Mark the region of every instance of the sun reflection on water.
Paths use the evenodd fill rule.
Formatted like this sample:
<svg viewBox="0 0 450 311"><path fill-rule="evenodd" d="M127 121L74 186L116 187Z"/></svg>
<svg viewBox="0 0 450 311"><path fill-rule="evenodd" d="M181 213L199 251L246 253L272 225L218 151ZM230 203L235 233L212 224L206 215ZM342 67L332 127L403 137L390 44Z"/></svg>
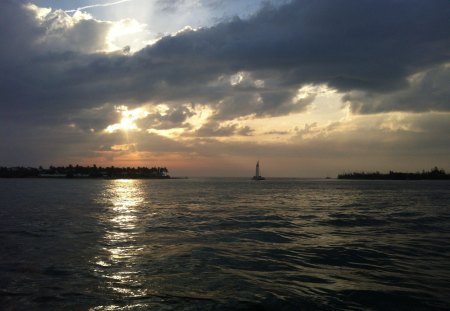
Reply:
<svg viewBox="0 0 450 311"><path fill-rule="evenodd" d="M143 189L141 180L127 180L111 180L105 189L99 203L107 209L104 212L100 217L102 224L105 228L105 233L103 239L103 252L93 260L95 273L105 280L105 290L129 297L136 297L146 294L140 285L138 264L139 259L142 255L143 249L138 242L139 237L145 230L140 223L140 215L145 204L145 195Z"/></svg>
<svg viewBox="0 0 450 311"><path fill-rule="evenodd" d="M141 203L144 201L143 193L141 187L141 181L132 179L119 179L111 181L111 186L108 191L112 198L112 203L115 210L120 211L127 211L131 208L137 207Z"/></svg>

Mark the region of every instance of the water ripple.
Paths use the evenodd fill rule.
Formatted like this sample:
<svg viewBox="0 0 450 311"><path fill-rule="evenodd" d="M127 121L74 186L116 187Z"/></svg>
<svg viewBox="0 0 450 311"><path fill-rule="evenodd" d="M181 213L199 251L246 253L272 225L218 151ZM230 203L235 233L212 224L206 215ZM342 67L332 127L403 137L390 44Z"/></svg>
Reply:
<svg viewBox="0 0 450 311"><path fill-rule="evenodd" d="M15 180L6 181L9 191L0 192L0 202L11 202L0 209L0 236L2 240L0 258L0 301L4 309L162 310L447 310L449 305L450 273L448 267L450 256L450 190L446 182L363 182L280 179L257 183L242 179L194 179L162 181L124 180L99 181L41 180L31 183Z"/></svg>

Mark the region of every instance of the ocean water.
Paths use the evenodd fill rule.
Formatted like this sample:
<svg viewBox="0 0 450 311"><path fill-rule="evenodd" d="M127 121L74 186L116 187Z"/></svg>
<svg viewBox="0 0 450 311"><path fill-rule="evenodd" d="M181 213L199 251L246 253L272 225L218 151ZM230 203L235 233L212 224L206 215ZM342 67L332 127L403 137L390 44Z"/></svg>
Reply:
<svg viewBox="0 0 450 311"><path fill-rule="evenodd" d="M161 180L88 180L0 179L0 309L5 310L431 310L450 310L450 183L443 181L365 181L278 179L256 182L245 179L216 179Z"/></svg>

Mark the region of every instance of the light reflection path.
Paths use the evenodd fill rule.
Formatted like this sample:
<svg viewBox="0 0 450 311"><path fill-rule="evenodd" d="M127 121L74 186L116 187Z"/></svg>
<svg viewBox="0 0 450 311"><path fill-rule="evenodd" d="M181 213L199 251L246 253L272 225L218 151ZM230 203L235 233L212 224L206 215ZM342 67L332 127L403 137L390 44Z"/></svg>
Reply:
<svg viewBox="0 0 450 311"><path fill-rule="evenodd" d="M144 296L146 295L145 289L142 282L139 277L139 262L143 252L142 244L139 241L139 237L145 230L139 217L145 205L145 198L141 180L111 180L104 192L99 199L99 203L106 208L100 216L100 221L105 230L102 253L95 258L93 263L95 267L95 274L104 280L105 288L103 288L105 295L114 297L121 296L125 299Z"/></svg>

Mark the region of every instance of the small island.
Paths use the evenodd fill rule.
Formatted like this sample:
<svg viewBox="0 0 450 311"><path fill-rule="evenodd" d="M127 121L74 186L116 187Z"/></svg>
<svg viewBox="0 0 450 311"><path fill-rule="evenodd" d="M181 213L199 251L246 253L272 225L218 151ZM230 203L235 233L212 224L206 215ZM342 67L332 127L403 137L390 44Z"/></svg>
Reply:
<svg viewBox="0 0 450 311"><path fill-rule="evenodd" d="M356 172L339 174L338 179L376 180L450 180L450 174L446 174L445 170L435 167L429 171L415 172L417 173L398 172L390 171L389 173L371 172Z"/></svg>
<svg viewBox="0 0 450 311"><path fill-rule="evenodd" d="M0 167L0 178L76 178L81 179L85 178L108 179L169 179L171 178L166 167L116 167L112 166L108 167L98 167L94 164L93 166L82 166L78 165L58 166L59 167L51 166L45 170L41 165L37 168L31 167Z"/></svg>

